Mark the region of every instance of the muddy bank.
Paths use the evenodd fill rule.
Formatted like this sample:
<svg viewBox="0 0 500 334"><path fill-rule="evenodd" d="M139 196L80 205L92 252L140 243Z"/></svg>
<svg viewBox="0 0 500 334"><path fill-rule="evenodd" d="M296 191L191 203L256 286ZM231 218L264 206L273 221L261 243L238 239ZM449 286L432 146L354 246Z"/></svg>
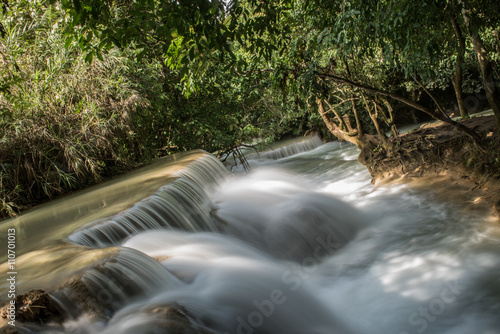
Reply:
<svg viewBox="0 0 500 334"><path fill-rule="evenodd" d="M451 190L455 198L469 205L488 206L496 217L500 216L500 148L498 134L495 123L494 116L485 116L462 121L461 123L477 132L481 137L484 143L482 150L477 148L466 135L449 125L439 122L426 124L415 130L395 138L388 139L386 143L372 141L362 149L359 158L360 162L367 166L373 178L375 184L391 182L411 182L423 187L431 187L435 189L444 189L440 192L449 195Z"/></svg>

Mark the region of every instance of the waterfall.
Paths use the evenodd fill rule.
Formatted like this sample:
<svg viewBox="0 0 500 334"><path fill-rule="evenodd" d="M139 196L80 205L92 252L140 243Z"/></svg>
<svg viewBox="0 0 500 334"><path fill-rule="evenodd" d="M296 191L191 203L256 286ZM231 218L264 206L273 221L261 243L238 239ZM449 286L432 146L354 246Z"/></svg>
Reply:
<svg viewBox="0 0 500 334"><path fill-rule="evenodd" d="M286 140L276 143L265 145L263 150L259 152L255 152L256 148L255 149L244 146L239 148L246 160L277 160L315 149L323 144L321 139L317 135L300 138L298 139ZM236 158L233 156L222 157L227 167L232 170L236 167L241 165L240 158Z"/></svg>
<svg viewBox="0 0 500 334"><path fill-rule="evenodd" d="M225 224L224 233L237 237L270 254L277 258L291 260L301 263L305 259L314 255L319 243L329 244L329 249L320 251L333 253L352 240L360 229L364 226L363 222L364 218L359 212L349 205L331 196L311 191L312 185L300 181L292 174L264 169L239 178L229 181L213 196L218 208L214 215Z"/></svg>
<svg viewBox="0 0 500 334"><path fill-rule="evenodd" d="M284 144L275 146L273 145L269 145L269 148L262 152L247 155L247 159L256 159L256 158L265 160L267 159L272 160L276 160L291 156L300 153L312 150L322 145L323 144L321 140L318 136L308 137L298 142L295 140L293 144Z"/></svg>
<svg viewBox="0 0 500 334"><path fill-rule="evenodd" d="M484 209L466 211L461 204L439 198L430 190L413 188L409 185L373 186L367 169L357 161L358 148L336 142L319 145L318 137L274 146L274 151L247 156L250 172L231 175L217 159L203 152L187 154L171 164L163 161L153 168L134 173L131 179L122 180L51 206L29 224L21 221L9 225L19 229L17 244L29 250L16 258L18 294L33 288L44 288L67 313L63 323L15 325L23 332L82 334L190 333L213 334L359 334L414 333L441 334L496 333L500 327L500 298L498 269L500 265L500 234ZM101 207L86 216L78 215L84 206ZM0 285L2 296L7 296L8 283ZM0 269L7 273L9 263L3 262ZM98 203L84 202L95 196ZM58 216L63 210L77 212ZM59 220L51 226L50 216ZM128 201L118 206L118 199Z"/></svg>
<svg viewBox="0 0 500 334"><path fill-rule="evenodd" d="M220 161L211 154L207 154L174 174L175 177L185 177L193 182L201 189L211 194L217 186L229 176L228 172Z"/></svg>
<svg viewBox="0 0 500 334"><path fill-rule="evenodd" d="M111 314L128 304L132 301L156 294L159 290L166 291L178 288L184 283L179 280L156 260L136 250L128 248L120 248L119 252L113 258L101 261L84 272L78 279L87 288L83 291L79 291L71 285L65 287L54 294L55 298L64 304L66 310L72 310L77 304L75 297L95 300L105 313Z"/></svg>
<svg viewBox="0 0 500 334"><path fill-rule="evenodd" d="M16 256L58 243L83 226L107 219L129 209L139 202L153 195L163 186L181 177L190 179L205 191L210 191L229 174L220 162L215 157L201 150L196 150L161 158L149 165L101 184L81 191L30 210L18 217L4 221L0 226L0 234L7 234L8 230L14 228L18 237L23 239L16 246ZM7 247L7 239L0 239L0 245L3 250ZM1 261L5 261L8 253L0 253Z"/></svg>
<svg viewBox="0 0 500 334"><path fill-rule="evenodd" d="M124 239L141 231L156 229L179 229L193 232L200 231L218 231L219 228L210 215L215 207L209 196L218 184L228 176L228 172L220 162L211 155L207 155L189 164L186 168L172 175L179 178L162 187L151 196L139 202L131 208L114 216L97 221L85 226L69 236L69 240L77 244L92 247L106 247L119 244Z"/></svg>

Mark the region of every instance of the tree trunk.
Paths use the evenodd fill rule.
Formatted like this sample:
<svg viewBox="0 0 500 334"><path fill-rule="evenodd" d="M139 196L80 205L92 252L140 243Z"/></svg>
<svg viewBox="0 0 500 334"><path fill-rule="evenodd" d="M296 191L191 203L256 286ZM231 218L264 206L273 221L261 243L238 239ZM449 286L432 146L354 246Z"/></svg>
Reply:
<svg viewBox="0 0 500 334"><path fill-rule="evenodd" d="M335 114L339 122L340 126L340 130L345 131L350 131L345 121L340 115L337 111L327 100L324 101Z"/></svg>
<svg viewBox="0 0 500 334"><path fill-rule="evenodd" d="M366 97L362 93L362 97L370 117L371 118L377 132L377 133L382 141L382 142L386 143L387 141L387 137L380 127L380 124L378 120L378 109L376 105L375 106L375 111L373 114L369 104L369 103L366 99Z"/></svg>
<svg viewBox="0 0 500 334"><path fill-rule="evenodd" d="M351 92L352 105L352 109L355 117L357 129L358 129L358 136L361 140L362 135L363 137L364 131L362 125L356 105L354 94L355 93ZM348 79L352 81L352 76L350 70L347 60L347 59L344 58L344 63ZM351 90L353 90L353 86L351 86Z"/></svg>
<svg viewBox="0 0 500 334"><path fill-rule="evenodd" d="M360 138L364 135L364 131L359 115L357 108L356 103L354 99L354 94L352 94L352 109L355 117L356 125L356 126L358 130L358 137Z"/></svg>
<svg viewBox="0 0 500 334"><path fill-rule="evenodd" d="M455 72L452 81L455 93L460 114L463 120L469 117L462 95L463 71L463 67L465 51L466 51L465 40L459 25L455 17L451 19L452 26L453 26L458 43L458 49L457 60L455 66Z"/></svg>
<svg viewBox="0 0 500 334"><path fill-rule="evenodd" d="M318 107L319 112L325 124L332 134L336 136L338 138L342 140L350 142L354 144L359 148L361 148L361 142L358 138L353 136L349 136L349 134L343 131L332 121L327 117L325 109L324 110L323 100L319 98L316 98L316 100Z"/></svg>
<svg viewBox="0 0 500 334"><path fill-rule="evenodd" d="M486 92L486 96L495 116L497 126L497 130L500 130L500 103L497 99L495 95L495 91L496 87L492 68L492 64L488 53L484 47L482 40L478 32L473 29L470 24L470 20L465 11L463 15L465 23L468 28L472 43L477 56L481 71L483 79L484 88Z"/></svg>
<svg viewBox="0 0 500 334"><path fill-rule="evenodd" d="M393 137L395 138L399 136L399 132L394 122L393 110L391 105L387 99L380 97L380 99L386 107L388 114L388 115L384 112L382 107L380 107L381 112L385 122L390 128Z"/></svg>

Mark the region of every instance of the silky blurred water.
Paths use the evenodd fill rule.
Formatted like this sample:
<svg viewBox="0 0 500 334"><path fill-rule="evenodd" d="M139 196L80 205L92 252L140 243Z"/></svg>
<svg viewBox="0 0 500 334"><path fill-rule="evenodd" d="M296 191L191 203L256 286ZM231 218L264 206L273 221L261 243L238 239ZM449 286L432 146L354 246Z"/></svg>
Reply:
<svg viewBox="0 0 500 334"><path fill-rule="evenodd" d="M87 273L87 279L98 292L108 289L105 284L112 280L118 292L110 294L114 309L108 321L95 323L82 314L67 322L61 331L71 333L168 333L149 311L153 306L179 304L186 308L206 330L216 333L271 333L282 334L333 333L399 334L408 333L491 334L500 332L500 240L491 232L487 212L464 212L458 203L435 198L432 189L414 189L404 184L374 187L367 169L357 161L358 151L353 145L333 141L309 151L278 159L255 156L248 161L252 171L247 175L242 168L232 168L234 175L225 179L216 187L206 192L210 218L219 228L195 231L179 228L160 228L136 231L116 244L123 255L106 271ZM113 266L122 267L122 275L117 275Z"/></svg>

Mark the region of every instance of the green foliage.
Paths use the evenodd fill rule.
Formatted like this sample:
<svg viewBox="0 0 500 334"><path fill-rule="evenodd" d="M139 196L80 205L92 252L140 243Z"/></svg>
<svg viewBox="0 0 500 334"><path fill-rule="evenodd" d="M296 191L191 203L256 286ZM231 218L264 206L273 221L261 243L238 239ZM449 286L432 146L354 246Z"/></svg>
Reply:
<svg viewBox="0 0 500 334"><path fill-rule="evenodd" d="M11 214L21 207L96 181L121 169L144 163L158 156L198 148L213 152L223 152L243 143L267 142L311 132L329 135L318 112L316 97L329 103L325 118L356 127L357 120L366 132L374 132L374 102L391 111L391 106L376 99L376 89L400 95L411 101L422 100L424 88L435 92L449 90L459 50L451 21L456 20L466 36L471 31L480 34L495 63L500 59L499 26L496 18L500 8L497 1L486 0L460 1L333 0L227 1L196 0L182 1L21 0L8 2L0 11L0 177L3 214ZM481 88L476 56L467 38L464 62L464 93L477 93ZM362 86L374 88L367 92Z"/></svg>
<svg viewBox="0 0 500 334"><path fill-rule="evenodd" d="M66 35L70 44L74 39L87 55L86 60L91 61L96 57L102 58L104 53L114 45L120 49L129 48L136 50L135 56L138 61L145 57L153 59L163 59L170 69L179 69L187 94L198 88L196 80L201 77L210 63L225 60L228 70L243 62L234 55L234 42L247 47L253 55L252 60L270 59L272 52L285 45L288 30L281 25L276 24L284 11L288 10L290 0L266 2L257 0L241 1L222 1L202 0L180 1L152 1L148 0L104 2L100 0L57 1L50 0L51 3L60 5L68 14L69 22L66 29Z"/></svg>
<svg viewBox="0 0 500 334"><path fill-rule="evenodd" d="M419 100L431 111L437 107L424 90L441 91L452 89L451 81L458 52L458 44L452 23L453 19L457 20L466 38L468 33L462 12L466 12L474 28L488 41L493 60L499 56L493 50L498 49L498 20L493 19L500 9L498 2L481 0L471 2L445 1L404 1L386 0L382 1L360 0L332 1L298 1L293 1L294 9L287 18L293 29L289 45L281 51L275 62L276 75L275 79L276 85L314 105L313 98L318 96L336 106L336 111L341 115L352 114L353 108L347 101L354 98L360 120L365 130L374 131L373 123L361 98L362 91L369 100L374 98L373 91L368 93L358 88L353 88L346 84L327 80L328 76L333 76L401 96L411 101ZM472 49L471 41L467 39L464 73L463 90L466 94L479 92L482 84L477 65L477 58Z"/></svg>
<svg viewBox="0 0 500 334"><path fill-rule="evenodd" d="M12 214L19 209L66 191L78 188L101 179L113 168L130 166L135 160L134 154L128 146L130 139L128 135L133 127L127 114L134 111L143 102L124 77L124 71L127 60L117 54L112 54L105 60L87 64L79 50L66 44L60 31L65 18L51 7L45 7L42 1L25 1L10 4L1 21L5 31L0 50L3 64L0 68L3 92L0 96L0 103L2 116L0 120L0 184L1 215Z"/></svg>
<svg viewBox="0 0 500 334"><path fill-rule="evenodd" d="M270 141L280 137L285 131L280 126L289 115L280 111L279 102L269 93L262 93L262 88L270 83L265 73L258 70L247 75L232 75L234 70L227 67L226 61L232 64L231 54L194 64L206 75L196 77L196 90L192 89L186 95L186 75L183 69L175 69L161 51L152 46L146 53L138 41L128 41L130 47L117 48L110 44L103 44L98 32L103 26L77 29L80 34L68 34L68 20L77 20L62 9L78 3L61 2L51 6L43 0L13 2L2 14L0 22L4 33L0 46L0 90L0 134L0 216L12 215L28 206L99 181L118 172L146 162L160 155L201 148L211 152L222 151L244 142L252 142L259 137ZM134 29L120 20L123 29ZM80 1L81 10L86 10L85 2ZM148 38L143 46L156 42ZM92 20L97 18L90 16L81 20ZM124 4L128 10L137 10ZM185 44L176 39L184 49ZM170 45L166 52L173 52Z"/></svg>

